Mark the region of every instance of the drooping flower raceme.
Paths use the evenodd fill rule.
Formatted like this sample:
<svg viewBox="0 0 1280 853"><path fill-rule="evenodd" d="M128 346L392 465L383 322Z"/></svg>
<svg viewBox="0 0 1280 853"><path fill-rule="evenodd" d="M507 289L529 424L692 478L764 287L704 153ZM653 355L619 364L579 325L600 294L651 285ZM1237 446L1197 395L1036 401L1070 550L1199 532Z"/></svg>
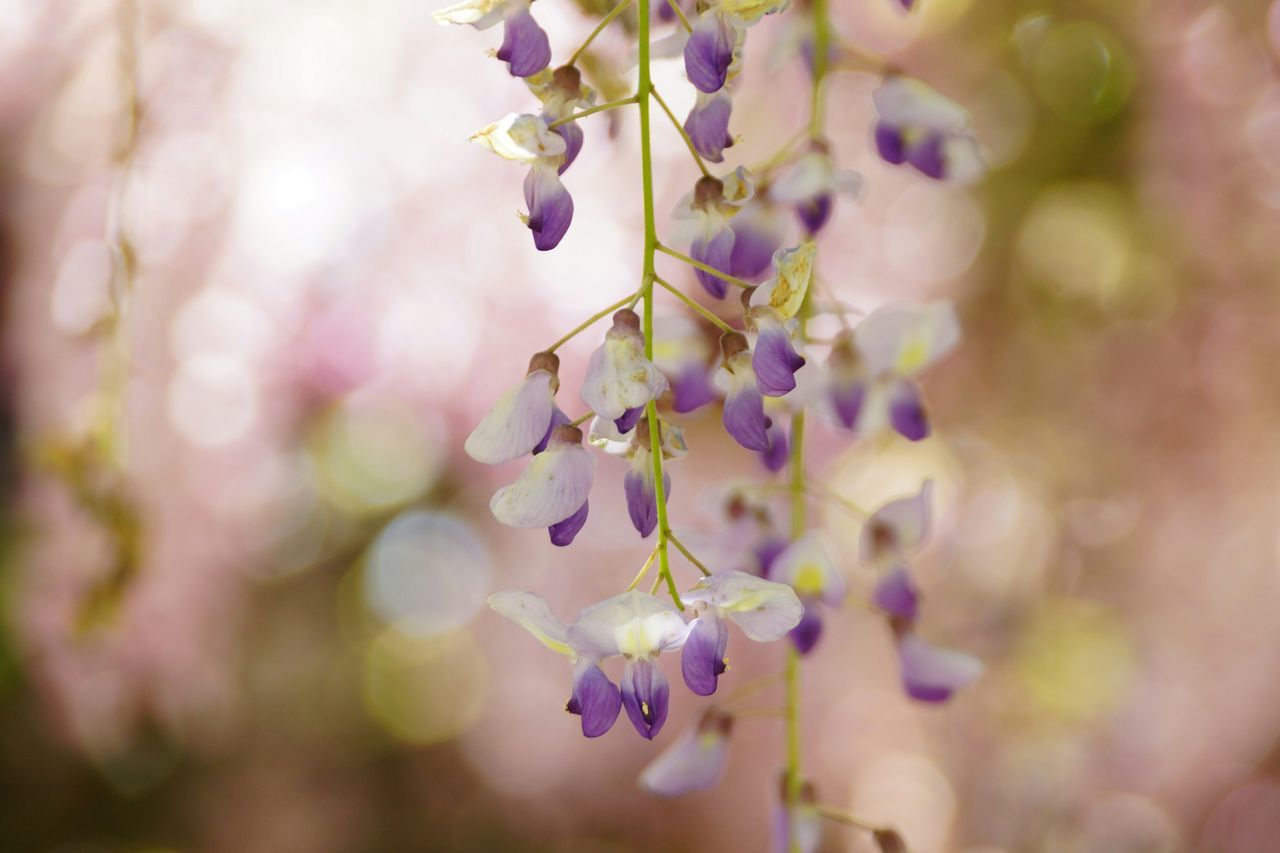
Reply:
<svg viewBox="0 0 1280 853"><path fill-rule="evenodd" d="M521 218L533 233L536 249L546 252L556 247L567 231L572 219L574 208L572 199L559 177L560 168L565 162L568 148L565 139L547 127L547 122L540 116L513 113L473 134L472 139L505 159L527 164L530 168L523 185L524 195L529 212Z"/></svg>
<svg viewBox="0 0 1280 853"><path fill-rule="evenodd" d="M613 325L606 334L604 343L593 352L589 360L581 392L582 400L599 416L621 422L617 424L620 431L627 432L639 416L639 409L665 392L668 384L665 376L644 354L645 341L640 329L640 318L633 310L624 308L613 314Z"/></svg>
<svg viewBox="0 0 1280 853"><path fill-rule="evenodd" d="M715 692L719 677L727 668L726 650L728 639L726 620L736 623L749 639L759 642L770 642L780 639L799 624L804 608L791 586L738 571L717 573L702 579L696 587L682 596L686 602L693 602L693 610L696 615L682 653L682 673L687 686L696 694L706 696Z"/></svg>
<svg viewBox="0 0 1280 853"><path fill-rule="evenodd" d="M879 118L875 130L875 140L878 152L885 161L895 165L908 164L931 179L971 182L985 171L976 140L969 130L968 114L962 107L941 95L921 81L900 76L890 76L874 93L873 100Z"/></svg>
<svg viewBox="0 0 1280 853"><path fill-rule="evenodd" d="M488 29L500 21L504 23L504 39L496 54L498 59L507 63L511 74L517 77L529 77L546 68L551 58L551 49L547 34L535 21L530 11L530 0L466 0L461 3L436 11L433 16L441 24L466 24L480 30Z"/></svg>
<svg viewBox="0 0 1280 853"><path fill-rule="evenodd" d="M685 642L689 629L674 606L653 596L632 590L585 608L568 630L569 643L582 654L588 654L598 659L620 656L627 660L620 686L623 706L637 731L648 740L659 734L667 718L670 686L655 661L661 652L678 650Z"/></svg>

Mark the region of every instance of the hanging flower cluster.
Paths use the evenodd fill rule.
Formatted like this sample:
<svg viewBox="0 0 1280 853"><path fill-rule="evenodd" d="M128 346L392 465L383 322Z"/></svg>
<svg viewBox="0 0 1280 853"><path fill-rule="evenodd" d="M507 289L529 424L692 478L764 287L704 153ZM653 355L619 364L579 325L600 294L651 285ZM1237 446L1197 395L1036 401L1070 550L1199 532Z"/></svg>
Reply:
<svg viewBox="0 0 1280 853"><path fill-rule="evenodd" d="M679 654L681 681L694 697L718 695L735 632L758 644L787 640L786 680L795 683L800 662L819 648L825 624L851 597L846 572L855 561L875 571L878 581L861 605L882 615L893 634L905 696L928 704L944 701L982 672L977 659L927 643L916 631L921 596L908 562L930 528L931 484L864 517L858 554L842 554L809 518L810 503L844 501L803 464L806 411L823 415L828 428L861 439L884 435L921 442L933 431L919 381L960 342L959 322L949 303L885 305L856 322L820 288L817 240L832 229L838 201L860 196L863 176L841 168L821 122L823 81L844 55L821 0L794 13L804 29L799 51L814 80L808 129L761 166L711 174L735 140L729 130L734 80L741 74L748 30L765 16L785 12L788 3L759 0L635 1L635 62L613 62L603 92L634 64L638 78L634 95L601 104L580 70L611 63L588 49L610 22L628 12L633 0L621 0L563 65L552 67L552 47L525 0L470 0L435 14L443 23L505 27L497 56L538 102L477 132L472 139L497 155L525 166L523 219L539 251L555 249L573 223L574 205L562 178L587 141L580 121L593 113L635 107L639 116L645 238L639 287L530 358L525 376L502 395L466 440L466 452L479 463L522 466L489 502L495 519L514 528L546 528L554 546L569 546L587 523L598 450L626 465L623 486L628 515L640 539L654 542L630 585L565 622L535 593L508 591L492 595L489 606L568 659L572 672L565 705L588 738L605 734L623 712L645 740L661 733L674 698L660 656ZM871 101L877 118L866 130L881 158L935 180L972 181L984 168L965 111L921 82L887 70ZM667 465L687 454L683 424L717 405L725 437L758 457L765 476L788 469L787 482L733 487L723 502L722 528L708 535L703 561L673 532L666 508L674 483ZM641 773L641 788L664 797L712 787L723 775L741 696L736 693L710 707ZM655 216L649 138L654 104L670 119L700 172L673 211L676 228L660 241ZM822 820L840 812L818 803L813 785L801 776L793 738L774 822L780 850L814 850L821 842ZM560 395L558 346L608 316L612 321L588 359L578 396L586 412L571 419ZM682 123L653 86L649 65L659 56L680 57L696 100ZM709 307L658 272L659 254L687 267ZM906 849L894 829L845 820L868 830L882 850ZM838 319L840 331L826 341L810 337L807 324L824 313ZM655 297L665 289L692 313L655 317ZM699 574L694 583L678 583L672 561L681 557ZM798 727L795 691L779 714ZM671 34L650 44L650 24L673 27ZM789 519L781 519L773 495L786 492ZM656 565L656 577L647 593L638 586Z"/></svg>

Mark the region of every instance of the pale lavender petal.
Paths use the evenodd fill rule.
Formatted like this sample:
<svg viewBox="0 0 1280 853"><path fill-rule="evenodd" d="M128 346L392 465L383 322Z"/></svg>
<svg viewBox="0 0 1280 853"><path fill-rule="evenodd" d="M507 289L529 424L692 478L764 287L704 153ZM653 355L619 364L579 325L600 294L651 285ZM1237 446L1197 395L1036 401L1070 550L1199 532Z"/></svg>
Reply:
<svg viewBox="0 0 1280 853"><path fill-rule="evenodd" d="M659 733L667 717L669 702L669 686L666 678L654 662L648 659L629 661L626 666L621 684L622 703L637 731L647 739L651 739Z"/></svg>
<svg viewBox="0 0 1280 853"><path fill-rule="evenodd" d="M814 647L820 638L822 631L822 621L818 602L809 598L804 602L804 612L798 625L788 633L797 651L802 655L808 654Z"/></svg>
<svg viewBox="0 0 1280 853"><path fill-rule="evenodd" d="M768 430L769 445L767 449L761 453L761 458L767 470L774 473L781 471L787 464L789 447L786 433L779 424L773 423Z"/></svg>
<svg viewBox="0 0 1280 853"><path fill-rule="evenodd" d="M929 424L917 386L912 380L900 379L894 383L889 393L889 421L893 428L904 437L912 441L918 441L927 437L930 432Z"/></svg>
<svg viewBox="0 0 1280 853"><path fill-rule="evenodd" d="M490 502L490 509L499 521L509 526L523 528L549 527L577 513L589 496L594 474L595 458L580 445L560 442L554 434L546 452L532 457L516 481L495 493ZM561 427L556 431L573 429L569 427Z"/></svg>
<svg viewBox="0 0 1280 853"><path fill-rule="evenodd" d="M699 95L683 126L700 155L709 162L716 163L724 162L723 149L732 146L733 140L728 130L728 126L732 109L732 102L723 90L715 96Z"/></svg>
<svg viewBox="0 0 1280 853"><path fill-rule="evenodd" d="M571 223L574 209L572 198L560 180L556 170L536 164L527 175L524 184L524 195L529 211L527 226L533 233L536 248L541 251L553 250L565 235Z"/></svg>
<svg viewBox="0 0 1280 853"><path fill-rule="evenodd" d="M781 397L797 387L794 375L806 362L792 347L790 336L785 326L778 322L767 320L760 323L758 337L752 356L752 365L760 392L768 396Z"/></svg>
<svg viewBox="0 0 1280 853"><path fill-rule="evenodd" d="M691 246L690 255L693 259L724 272L728 272L735 238L733 230L726 228L711 236L710 240L696 239ZM707 292L716 298L724 298L729 283L722 279L700 270L694 270L697 278Z"/></svg>
<svg viewBox="0 0 1280 853"><path fill-rule="evenodd" d="M588 502L584 501L580 509L566 519L550 526L548 530L552 544L558 546L566 546L570 544L585 524L588 516Z"/></svg>
<svg viewBox="0 0 1280 853"><path fill-rule="evenodd" d="M528 77L538 73L550 63L551 50L547 34L537 23L532 16L527 5L513 4L511 13L504 17L504 39L497 53L499 59L508 63L511 75L518 77Z"/></svg>
<svg viewBox="0 0 1280 853"><path fill-rule="evenodd" d="M612 683L595 662L583 659L578 662L574 672L572 695L566 705L567 712L581 716L582 731L585 737L593 738L604 734L612 727L620 712L622 701L619 688Z"/></svg>
<svg viewBox="0 0 1280 853"><path fill-rule="evenodd" d="M631 468L624 478L624 491L629 515L634 526L643 538L651 534L656 527L657 519L655 479L652 464L652 457L649 452L638 451L633 458ZM663 478L664 496L669 497L671 490L671 481L669 475L664 471Z"/></svg>
<svg viewBox="0 0 1280 853"><path fill-rule="evenodd" d="M768 428L772 421L765 415L763 398L754 381L739 382L730 391L725 402L722 419L725 429L740 445L749 450L764 451L769 447Z"/></svg>
<svg viewBox="0 0 1280 853"><path fill-rule="evenodd" d="M736 38L736 33L726 16L710 11L700 16L694 25L684 49L685 69L690 82L699 90L706 93L715 93L723 87L726 81L728 69L732 62Z"/></svg>
<svg viewBox="0 0 1280 853"><path fill-rule="evenodd" d="M640 787L650 794L672 797L713 788L722 777L727 759L732 716L713 709L707 712L696 726L688 729L641 773L639 780Z"/></svg>
<svg viewBox="0 0 1280 853"><path fill-rule="evenodd" d="M712 612L706 612L696 620L682 650L681 666L684 682L695 695L710 696L716 691L718 677L726 671L727 666L725 657L728 638L727 625Z"/></svg>
<svg viewBox="0 0 1280 853"><path fill-rule="evenodd" d="M811 236L819 232L829 221L833 208L833 200L830 193L826 193L804 201L796 205L796 211L807 232Z"/></svg>
<svg viewBox="0 0 1280 853"><path fill-rule="evenodd" d="M875 128L875 141L878 152L882 159L891 164L898 165L906 162L907 156L905 139L901 129L884 121L880 121Z"/></svg>
<svg viewBox="0 0 1280 853"><path fill-rule="evenodd" d="M906 153L907 161L924 175L939 180L946 178L946 164L944 156L944 149L945 137L940 133L933 133L907 147Z"/></svg>
<svg viewBox="0 0 1280 853"><path fill-rule="evenodd" d="M847 429L854 429L858 420L864 399L866 388L865 383L861 378L837 376L829 390L830 401L839 422Z"/></svg>
<svg viewBox="0 0 1280 853"><path fill-rule="evenodd" d="M550 422L546 432L538 443L532 450L533 455L544 451L553 432L556 426L567 424L571 423L571 419L556 405L553 410Z"/></svg>
<svg viewBox="0 0 1280 853"><path fill-rule="evenodd" d="M915 620L918 612L919 594L905 567L899 565L880 579L874 590L872 599L875 604L895 617L910 622Z"/></svg>
<svg viewBox="0 0 1280 853"><path fill-rule="evenodd" d="M734 219L731 226L735 237L729 263L728 272L737 277L750 280L758 277L771 270L773 254L781 247L781 242L777 235L769 233L746 222L739 222L741 215Z"/></svg>
<svg viewBox="0 0 1280 853"><path fill-rule="evenodd" d="M909 696L920 701L935 703L946 701L955 691L968 685L978 678L983 669L981 662L969 655L957 651L938 648L910 634L900 637L898 644L902 683Z"/></svg>
<svg viewBox="0 0 1280 853"><path fill-rule="evenodd" d="M684 414L693 411L711 402L716 396L711 380L711 373L703 363L691 362L683 368L679 374L671 379L673 394L673 411Z"/></svg>
<svg viewBox="0 0 1280 853"><path fill-rule="evenodd" d="M579 153L584 141L584 132L577 122L571 122L551 129L565 140L566 146L564 161L558 168L558 174L563 174L575 160Z"/></svg>

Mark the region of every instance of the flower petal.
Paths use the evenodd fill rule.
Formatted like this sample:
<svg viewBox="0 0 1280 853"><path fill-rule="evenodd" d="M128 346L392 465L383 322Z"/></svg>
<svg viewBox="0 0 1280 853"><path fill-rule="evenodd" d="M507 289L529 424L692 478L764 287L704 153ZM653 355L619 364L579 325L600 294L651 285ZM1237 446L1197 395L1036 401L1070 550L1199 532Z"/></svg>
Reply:
<svg viewBox="0 0 1280 853"><path fill-rule="evenodd" d="M731 220L731 226L734 233L734 240L728 272L736 277L753 280L770 270L773 255L780 247L785 237L785 227L778 222L773 214L767 212L764 204L754 204L749 206Z"/></svg>
<svg viewBox="0 0 1280 853"><path fill-rule="evenodd" d="M589 510L588 502L584 501L581 507L569 517L548 527L551 544L562 547L571 544L586 522Z"/></svg>
<svg viewBox="0 0 1280 853"><path fill-rule="evenodd" d="M638 421L644 414L645 410L645 406L637 406L625 410L622 415L614 420L615 427L620 434L627 434L633 429Z"/></svg>
<svg viewBox="0 0 1280 853"><path fill-rule="evenodd" d="M804 611L800 621L788 634L794 646L799 654L806 655L815 647L822 634L822 622L819 603L815 600L807 599L804 603Z"/></svg>
<svg viewBox="0 0 1280 853"><path fill-rule="evenodd" d="M667 718L669 703L669 685L665 676L653 661L644 659L628 661L621 684L622 704L637 731L648 740L659 734Z"/></svg>
<svg viewBox="0 0 1280 853"><path fill-rule="evenodd" d="M560 136L565 140L566 146L563 163L558 167L557 172L562 175L576 159L582 147L584 140L584 132L577 122L570 122L551 129L552 132Z"/></svg>
<svg viewBox="0 0 1280 853"><path fill-rule="evenodd" d="M874 136L877 151L882 159L893 165L900 165L906 162L907 156L907 150L905 136L901 128L882 120L876 124Z"/></svg>
<svg viewBox="0 0 1280 853"><path fill-rule="evenodd" d="M787 465L789 448L786 431L774 421L767 430L769 445L761 454L761 459L766 469L774 474L780 471Z"/></svg>
<svg viewBox="0 0 1280 853"><path fill-rule="evenodd" d="M789 330L772 315L772 310L753 315L759 333L752 355L752 368L755 374L759 390L766 395L776 397L784 396L796 387L795 373L807 362L797 353L792 345Z"/></svg>
<svg viewBox="0 0 1280 853"><path fill-rule="evenodd" d="M497 22L500 18L505 0L464 0L466 1L439 10L433 13L433 18L442 25L455 24L455 25L468 24L478 29L485 29Z"/></svg>
<svg viewBox="0 0 1280 853"><path fill-rule="evenodd" d="M564 237L572 221L574 206L571 196L559 179L557 168L539 161L533 165L524 182L524 193L529 212L526 222L527 227L533 232L535 247L540 251L548 251L555 248Z"/></svg>
<svg viewBox="0 0 1280 853"><path fill-rule="evenodd" d="M536 594L519 591L502 591L489 596L487 603L491 609L522 627L550 649L566 656L575 657L576 653L569 640L566 626L554 616L547 602Z"/></svg>
<svg viewBox="0 0 1280 853"><path fill-rule="evenodd" d="M582 611L567 631L574 648L601 658L622 655L633 659L648 658L680 647L685 641L689 628L673 605L654 596L632 590L589 606Z"/></svg>
<svg viewBox="0 0 1280 853"><path fill-rule="evenodd" d="M896 566L877 583L872 596L873 603L892 615L909 623L916 619L919 603L919 594L904 566Z"/></svg>
<svg viewBox="0 0 1280 853"><path fill-rule="evenodd" d="M891 501L875 510L864 525L860 535L860 558L867 562L898 558L920 545L928 534L930 519L930 505L932 494L932 480L925 480L915 496Z"/></svg>
<svg viewBox="0 0 1280 853"><path fill-rule="evenodd" d="M640 788L651 794L672 797L713 788L722 777L727 759L732 716L712 709L707 711L695 726L685 731L642 772L639 779Z"/></svg>
<svg viewBox="0 0 1280 853"><path fill-rule="evenodd" d="M464 447L467 454L477 461L487 464L497 464L518 458L534 450L548 430L547 426L553 416L555 377L548 370L535 370L527 375L520 383L503 394L467 438Z"/></svg>
<svg viewBox="0 0 1280 853"><path fill-rule="evenodd" d="M582 659L575 665L571 698L566 704L566 711L580 716L583 735L589 738L601 736L611 728L620 713L622 703L620 689L613 684L594 661Z"/></svg>
<svg viewBox="0 0 1280 853"><path fill-rule="evenodd" d="M627 410L642 406L661 395L667 388L667 379L644 355L644 338L638 329L639 321L634 312L624 309L615 314L614 325L606 335L605 341L590 357L581 392L583 402L602 418L619 419Z"/></svg>
<svg viewBox="0 0 1280 853"><path fill-rule="evenodd" d="M681 665L684 682L695 695L708 696L715 692L719 676L727 670L726 651L728 636L727 628L713 610L694 620L681 654Z"/></svg>
<svg viewBox="0 0 1280 853"><path fill-rule="evenodd" d="M719 163L724 161L723 149L733 146L733 139L728 130L728 126L732 109L732 102L726 90L722 90L711 96L700 92L683 126L699 154L708 162Z"/></svg>
<svg viewBox="0 0 1280 853"><path fill-rule="evenodd" d="M833 374L828 390L828 396L837 419L846 429L854 429L858 421L866 394L866 384L860 372L838 371Z"/></svg>
<svg viewBox="0 0 1280 853"><path fill-rule="evenodd" d="M900 434L911 441L919 441L927 437L931 431L917 385L911 379L899 379L889 388L888 412L890 425Z"/></svg>
<svg viewBox="0 0 1280 853"><path fill-rule="evenodd" d="M768 428L772 421L765 415L763 397L748 366L738 365L732 377L721 420L726 430L740 445L749 450L765 451L769 446Z"/></svg>
<svg viewBox="0 0 1280 853"><path fill-rule="evenodd" d="M556 427L562 425L567 425L571 423L571 419L557 406L553 406L553 410L550 422L543 436L540 440L534 447L532 451L535 455L545 450Z"/></svg>
<svg viewBox="0 0 1280 853"><path fill-rule="evenodd" d="M587 500L593 481L595 458L581 446L557 441L553 436L547 450L533 457L515 482L499 490L491 499L490 508L496 518L508 526L524 528L548 527L568 518L579 510Z"/></svg>
<svg viewBox="0 0 1280 853"><path fill-rule="evenodd" d="M787 584L764 579L741 571L716 572L700 581L698 585L684 596L686 601L703 601L739 626L750 640L760 642L772 642L784 636L800 622L804 609L794 589Z"/></svg>
<svg viewBox="0 0 1280 853"><path fill-rule="evenodd" d="M634 526L643 539L649 536L656 527L657 519L655 480L651 452L639 448L632 459L631 468L624 478L624 491L629 515ZM669 498L671 486L670 476L664 470L664 496Z"/></svg>
<svg viewBox="0 0 1280 853"><path fill-rule="evenodd" d="M948 700L955 691L968 685L980 676L984 668L978 659L961 652L939 648L911 634L906 634L900 638L898 645L902 683L908 695L918 700L928 702L940 702Z"/></svg>
<svg viewBox="0 0 1280 853"><path fill-rule="evenodd" d="M775 560L769 576L775 581L788 584L795 589L801 598L821 598L834 606L842 603L845 593L845 582L830 555L830 549L818 533L811 531L796 539Z"/></svg>
<svg viewBox="0 0 1280 853"><path fill-rule="evenodd" d="M830 193L820 195L797 204L796 211L806 231L807 235L811 237L819 232L829 221L833 208L833 197Z"/></svg>
<svg viewBox="0 0 1280 853"><path fill-rule="evenodd" d="M968 123L968 114L962 107L937 92L922 81L900 76L889 76L873 94L873 101L878 115L886 123L901 128L911 128L948 133L961 131Z"/></svg>
<svg viewBox="0 0 1280 853"><path fill-rule="evenodd" d="M505 159L531 164L544 159L555 159L565 154L566 144L564 139L547 128L547 122L538 115L511 113L474 134L469 138Z"/></svg>
<svg viewBox="0 0 1280 853"><path fill-rule="evenodd" d="M780 250L774 254L774 276L763 284L752 293L750 300L751 307L771 307L783 319L790 319L798 313L803 302L811 279L817 246L811 241L807 241L796 247Z"/></svg>
<svg viewBox="0 0 1280 853"><path fill-rule="evenodd" d="M733 61L736 38L736 32L729 18L713 8L702 14L695 22L684 48L685 69L689 80L700 92L711 93L719 91L725 84L729 67Z"/></svg>
<svg viewBox="0 0 1280 853"><path fill-rule="evenodd" d="M726 225L708 238L698 238L691 244L690 255L693 259L723 272L728 272L735 237L734 232ZM695 275L706 291L717 299L724 297L727 291L728 284L725 280L695 268Z"/></svg>
<svg viewBox="0 0 1280 853"><path fill-rule="evenodd" d="M672 410L681 414L695 411L715 399L715 392L711 382L711 373L705 365L699 362L690 362L670 381L673 392Z"/></svg>
<svg viewBox="0 0 1280 853"><path fill-rule="evenodd" d="M960 342L960 328L953 306L944 300L920 305L885 305L875 310L857 325L854 331L856 345L870 375L875 376L888 372L909 376L917 375L947 354Z"/></svg>
<svg viewBox="0 0 1280 853"><path fill-rule="evenodd" d="M547 33L539 26L530 13L529 4L523 0L508 0L504 10L504 39L497 53L497 58L508 63L511 76L527 77L537 73L547 67L551 58L551 50Z"/></svg>

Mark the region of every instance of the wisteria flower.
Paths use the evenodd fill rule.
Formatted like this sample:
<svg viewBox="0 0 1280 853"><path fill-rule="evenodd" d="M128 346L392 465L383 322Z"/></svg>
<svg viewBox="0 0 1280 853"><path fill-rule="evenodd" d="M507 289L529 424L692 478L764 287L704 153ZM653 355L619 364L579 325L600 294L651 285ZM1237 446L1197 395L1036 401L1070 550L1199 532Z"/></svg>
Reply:
<svg viewBox="0 0 1280 853"><path fill-rule="evenodd" d="M795 247L777 250L773 257L773 275L751 293L750 307L771 307L783 320L795 317L802 305L811 280L816 256L816 245L810 240Z"/></svg>
<svg viewBox="0 0 1280 853"><path fill-rule="evenodd" d="M708 162L719 163L724 161L723 149L733 147L734 139L728 128L732 111L732 100L726 88L712 94L697 92L694 105L682 125L698 153Z"/></svg>
<svg viewBox="0 0 1280 853"><path fill-rule="evenodd" d="M771 836L773 853L817 853L822 844L822 820L816 809L817 797L813 784L807 781L802 782L797 802L789 804L788 779L783 773L780 777L779 797L774 813Z"/></svg>
<svg viewBox="0 0 1280 853"><path fill-rule="evenodd" d="M751 308L746 315L748 328L756 333L755 344L752 351L752 365L759 389L765 396L778 397L786 395L796 387L795 373L806 364L806 359L798 353L793 342L795 322L785 321L773 309L766 307Z"/></svg>
<svg viewBox="0 0 1280 853"><path fill-rule="evenodd" d="M598 666L603 656L577 646L571 640L568 627L555 617L546 601L537 595L527 592L503 591L489 597L488 604L496 612L517 623L550 649L568 657L573 666L572 687L566 710L580 717L583 735L587 737L599 737L610 729L620 713L622 702L620 691Z"/></svg>
<svg viewBox="0 0 1280 853"><path fill-rule="evenodd" d="M567 144L563 137L548 129L546 120L539 116L512 113L474 134L472 139L505 159L527 164L530 168L523 185L524 195L529 212L521 218L533 233L536 249L546 252L556 247L567 231L573 216L573 200L559 178L560 168L566 160Z"/></svg>
<svg viewBox="0 0 1280 853"><path fill-rule="evenodd" d="M889 501L874 511L863 526L860 536L860 560L870 563L879 563L897 561L922 544L928 535L931 515L930 510L933 487L932 480L925 480L916 494L910 497Z"/></svg>
<svg viewBox="0 0 1280 853"><path fill-rule="evenodd" d="M764 15L776 12L786 7L787 2L760 2L756 0L722 0L709 4L695 21L684 48L685 70L690 82L701 92L710 94L720 91L731 77L735 76L741 65L741 57L746 28L759 21Z"/></svg>
<svg viewBox="0 0 1280 853"><path fill-rule="evenodd" d="M490 508L497 520L509 526L521 528L552 527L568 520L568 525L552 532L553 539L571 540L585 521L587 501L594 475L595 459L582 445L582 430L570 425L561 425L554 428L545 450L532 458L515 482L497 491L491 499Z"/></svg>
<svg viewBox="0 0 1280 853"><path fill-rule="evenodd" d="M558 374L559 360L555 353L536 353L531 359L526 377L521 383L504 393L467 438L464 448L474 460L487 464L497 464L515 459L535 451L548 440L557 410L554 400L559 384Z"/></svg>
<svg viewBox="0 0 1280 853"><path fill-rule="evenodd" d="M766 451L770 445L768 431L773 422L764 412L764 400L752 366L752 356L746 336L737 332L729 332L721 336L722 364L719 376L726 387L726 396L722 417L724 428L740 445L749 450Z"/></svg>
<svg viewBox="0 0 1280 853"><path fill-rule="evenodd" d="M611 455L630 460L630 469L624 478L624 492L630 519L642 538L648 537L657 526L657 499L649 422L643 418L627 433L620 433L615 422L597 417L593 420L589 441ZM664 460L683 457L687 451L681 427L659 419L660 445ZM669 500L672 487L671 475L663 468L663 496Z"/></svg>
<svg viewBox="0 0 1280 853"><path fill-rule="evenodd" d="M794 540L774 561L769 574L771 579L790 585L796 592L804 606L804 615L790 633L794 645L801 654L806 654L813 649L822 634L822 619L818 604L823 603L829 606L839 606L845 597L846 587L844 579L831 557L829 549L819 535L812 531Z"/></svg>
<svg viewBox="0 0 1280 853"><path fill-rule="evenodd" d="M771 642L782 638L799 623L804 609L791 586L737 571L717 573L705 578L682 598L691 603L696 615L682 653L682 674L689 689L697 695L707 696L715 692L719 677L727 668L726 650L728 639L726 620L736 623L750 640L761 642Z"/></svg>
<svg viewBox="0 0 1280 853"><path fill-rule="evenodd" d="M789 445L786 431L775 420L767 430L768 445L765 450L760 452L761 461L769 472L776 473L780 471L787 465Z"/></svg>
<svg viewBox="0 0 1280 853"><path fill-rule="evenodd" d="M646 767L638 778L641 789L656 796L674 797L701 790L713 788L722 778L728 755L729 739L733 724L732 716L715 708L710 708L702 714L695 726L686 730L665 750Z"/></svg>
<svg viewBox="0 0 1280 853"><path fill-rule="evenodd" d="M890 76L874 93L873 100L879 118L875 130L875 140L878 152L885 161L895 165L908 164L929 178L965 182L977 179L985 170L976 140L969 130L969 116L962 107L941 95L923 82L900 76Z"/></svg>
<svg viewBox="0 0 1280 853"><path fill-rule="evenodd" d="M713 401L716 395L711 380L710 345L701 327L685 314L661 316L655 320L654 362L667 377L672 393L672 410L678 413L692 412Z"/></svg>
<svg viewBox="0 0 1280 853"><path fill-rule="evenodd" d="M786 168L770 187L770 195L776 202L793 206L807 233L812 236L820 231L829 221L837 193L854 199L860 194L863 183L862 177L854 171L837 170L825 142L815 141L809 150Z"/></svg>
<svg viewBox="0 0 1280 853"><path fill-rule="evenodd" d="M959 324L952 306L949 302L935 302L917 306L886 306L876 310L854 328L854 339L867 374L873 380L869 390L877 397L872 410L876 420L883 418L903 437L915 441L925 438L931 430L915 378L951 351L960 340Z"/></svg>
<svg viewBox="0 0 1280 853"><path fill-rule="evenodd" d="M897 643L902 683L907 694L916 700L932 703L939 703L950 699L954 692L969 685L982 674L984 667L977 658L958 651L940 648L921 639L912 633L905 633L898 637Z"/></svg>
<svg viewBox="0 0 1280 853"><path fill-rule="evenodd" d="M600 659L622 655L627 660L620 686L623 706L637 731L648 740L659 734L667 717L669 700L669 684L655 661L662 652L680 649L690 630L674 606L653 596L637 591L630 591L585 608L568 630L568 637L573 647Z"/></svg>
<svg viewBox="0 0 1280 853"><path fill-rule="evenodd" d="M693 191L680 200L673 212L675 218L688 221L692 230L690 254L697 261L724 272L729 271L735 237L729 221L754 194L754 182L749 172L742 166L721 178L705 177L698 180ZM695 270L697 278L707 292L717 298L723 298L727 291L727 281L700 270Z"/></svg>
<svg viewBox="0 0 1280 853"><path fill-rule="evenodd" d="M731 226L734 233L734 241L728 272L736 277L751 281L757 280L773 270L773 255L785 244L788 234L788 215L761 192L757 193L731 220Z"/></svg>
<svg viewBox="0 0 1280 853"><path fill-rule="evenodd" d="M435 12L433 17L442 24L466 24L480 30L488 29L501 20L504 24L503 42L496 54L499 59L507 63L511 74L517 77L529 77L546 68L551 58L551 49L547 34L535 21L530 11L530 0L466 0L461 3Z"/></svg>
<svg viewBox="0 0 1280 853"><path fill-rule="evenodd" d="M526 83L543 104L542 118L549 124L570 117L578 110L592 106L596 101L596 92L582 83L581 73L575 66L565 65L552 71L544 70L526 79ZM558 173L563 174L575 160L583 145L584 133L578 122L571 121L549 129L566 141L564 160L558 167Z"/></svg>
<svg viewBox="0 0 1280 853"><path fill-rule="evenodd" d="M581 392L582 400L599 416L616 420L625 418L618 428L626 432L639 416L638 410L650 401L658 398L668 387L666 377L645 355L639 315L629 309L622 309L613 314L613 325L606 334L604 343L593 352L589 360Z"/></svg>

